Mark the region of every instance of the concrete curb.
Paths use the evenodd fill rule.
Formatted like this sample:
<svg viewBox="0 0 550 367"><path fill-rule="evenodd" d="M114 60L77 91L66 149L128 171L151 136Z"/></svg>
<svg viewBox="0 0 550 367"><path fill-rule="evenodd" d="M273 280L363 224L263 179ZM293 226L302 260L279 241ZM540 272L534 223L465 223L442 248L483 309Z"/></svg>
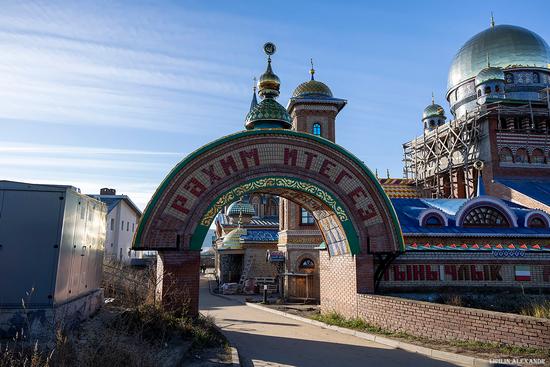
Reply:
<svg viewBox="0 0 550 367"><path fill-rule="evenodd" d="M377 335L331 325L319 321L306 318L281 311L276 310L257 304L246 302L247 306L259 309L302 322L350 335L396 348L423 355L436 359L451 362L460 363L464 365L475 367L483 367L496 366L487 360L474 357L466 356L454 353L437 350L416 345Z"/></svg>

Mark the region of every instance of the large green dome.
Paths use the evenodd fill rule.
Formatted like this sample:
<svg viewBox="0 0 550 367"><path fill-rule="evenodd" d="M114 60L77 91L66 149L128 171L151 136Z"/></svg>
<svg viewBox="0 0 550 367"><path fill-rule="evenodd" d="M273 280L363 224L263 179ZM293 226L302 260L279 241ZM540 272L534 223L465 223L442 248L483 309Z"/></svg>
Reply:
<svg viewBox="0 0 550 367"><path fill-rule="evenodd" d="M474 77L487 66L487 57L489 57L491 66L504 68L511 67L530 67L549 68L550 60L550 47L538 34L521 27L509 25L498 25L480 32L465 43L454 57L449 71L448 82L448 91L453 90L459 83Z"/></svg>

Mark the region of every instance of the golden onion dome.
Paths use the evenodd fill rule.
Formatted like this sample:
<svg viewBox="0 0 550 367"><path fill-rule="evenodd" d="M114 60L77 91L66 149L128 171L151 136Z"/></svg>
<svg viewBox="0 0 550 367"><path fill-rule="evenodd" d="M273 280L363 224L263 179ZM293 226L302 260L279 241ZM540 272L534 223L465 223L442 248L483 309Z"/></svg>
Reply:
<svg viewBox="0 0 550 367"><path fill-rule="evenodd" d="M453 59L449 72L448 81L448 92L464 81L474 77L487 66L486 59L490 54L491 65L499 68L520 67L527 67L548 68L550 63L550 47L540 36L533 32L521 27L509 25L495 25L475 35L462 46Z"/></svg>
<svg viewBox="0 0 550 367"><path fill-rule="evenodd" d="M475 79L475 84L476 86L489 81L498 80L503 81L505 80L505 76L503 71L502 68L498 67L488 66L480 71L477 75Z"/></svg>
<svg viewBox="0 0 550 367"><path fill-rule="evenodd" d="M271 59L269 55L268 59L268 63L266 71L260 76L258 83L258 92L261 97L269 97L273 98L278 96L281 82L279 78L273 71L271 65Z"/></svg>
<svg viewBox="0 0 550 367"><path fill-rule="evenodd" d="M325 84L321 82L314 79L315 70L313 67L313 60L311 60L311 67L310 72L311 76L311 80L300 84L294 91L292 96L293 98L308 97L327 97L332 98L333 96L332 92L329 87Z"/></svg>
<svg viewBox="0 0 550 367"><path fill-rule="evenodd" d="M325 84L321 82L314 80L310 80L299 85L294 91L292 97L312 97L317 96L330 97L334 97L329 87Z"/></svg>

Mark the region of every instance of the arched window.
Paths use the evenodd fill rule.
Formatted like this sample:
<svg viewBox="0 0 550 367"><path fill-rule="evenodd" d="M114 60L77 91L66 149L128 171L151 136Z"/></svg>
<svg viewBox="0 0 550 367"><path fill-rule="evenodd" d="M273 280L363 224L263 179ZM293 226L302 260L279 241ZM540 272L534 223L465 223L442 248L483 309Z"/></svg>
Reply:
<svg viewBox="0 0 550 367"><path fill-rule="evenodd" d="M500 92L500 88L497 84L495 87L495 92L498 93Z"/></svg>
<svg viewBox="0 0 550 367"><path fill-rule="evenodd" d="M463 222L463 227L510 227L509 221L506 218L503 213L496 209L490 206L480 206L474 208L467 213Z"/></svg>
<svg viewBox="0 0 550 367"><path fill-rule="evenodd" d="M545 162L545 158L544 154L542 150L537 148L538 149L534 149L531 155L531 163L540 164L544 164Z"/></svg>
<svg viewBox="0 0 550 367"><path fill-rule="evenodd" d="M512 151L508 148L502 148L500 151L499 158L501 162L513 162L513 158Z"/></svg>
<svg viewBox="0 0 550 367"><path fill-rule="evenodd" d="M478 97L481 97L482 93L481 89L482 88L478 89L477 94Z"/></svg>
<svg viewBox="0 0 550 367"><path fill-rule="evenodd" d="M537 83L536 84L540 83L540 77L538 73L536 72L534 72L533 75L533 83Z"/></svg>
<svg viewBox="0 0 550 367"><path fill-rule="evenodd" d="M313 269L315 268L315 264L313 260L309 258L302 259L299 265L299 269Z"/></svg>
<svg viewBox="0 0 550 367"><path fill-rule="evenodd" d="M304 225L309 225L314 224L314 218L312 214L310 212L303 208L301 208L301 224Z"/></svg>
<svg viewBox="0 0 550 367"><path fill-rule="evenodd" d="M491 93L491 88L490 86L486 86L484 89L485 96L486 95Z"/></svg>
<svg viewBox="0 0 550 367"><path fill-rule="evenodd" d="M547 226L543 219L539 217L535 217L529 220L528 227L531 228L546 228Z"/></svg>
<svg viewBox="0 0 550 367"><path fill-rule="evenodd" d="M314 123L312 128L312 132L314 135L321 136L321 124L319 123Z"/></svg>
<svg viewBox="0 0 550 367"><path fill-rule="evenodd" d="M442 221L441 220L438 216L434 215L430 215L425 221L425 226L430 227L442 227L443 225Z"/></svg>
<svg viewBox="0 0 550 367"><path fill-rule="evenodd" d="M526 149L522 148L521 148L516 151L515 163L528 163L528 155Z"/></svg>

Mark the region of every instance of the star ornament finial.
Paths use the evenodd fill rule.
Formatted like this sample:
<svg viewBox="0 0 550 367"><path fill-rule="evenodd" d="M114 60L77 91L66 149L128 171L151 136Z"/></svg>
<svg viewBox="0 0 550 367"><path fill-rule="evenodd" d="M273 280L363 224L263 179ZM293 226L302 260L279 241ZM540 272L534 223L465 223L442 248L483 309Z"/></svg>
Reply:
<svg viewBox="0 0 550 367"><path fill-rule="evenodd" d="M265 54L269 56L268 57L272 56L276 51L276 47L274 43L270 42L266 42L263 47Z"/></svg>

